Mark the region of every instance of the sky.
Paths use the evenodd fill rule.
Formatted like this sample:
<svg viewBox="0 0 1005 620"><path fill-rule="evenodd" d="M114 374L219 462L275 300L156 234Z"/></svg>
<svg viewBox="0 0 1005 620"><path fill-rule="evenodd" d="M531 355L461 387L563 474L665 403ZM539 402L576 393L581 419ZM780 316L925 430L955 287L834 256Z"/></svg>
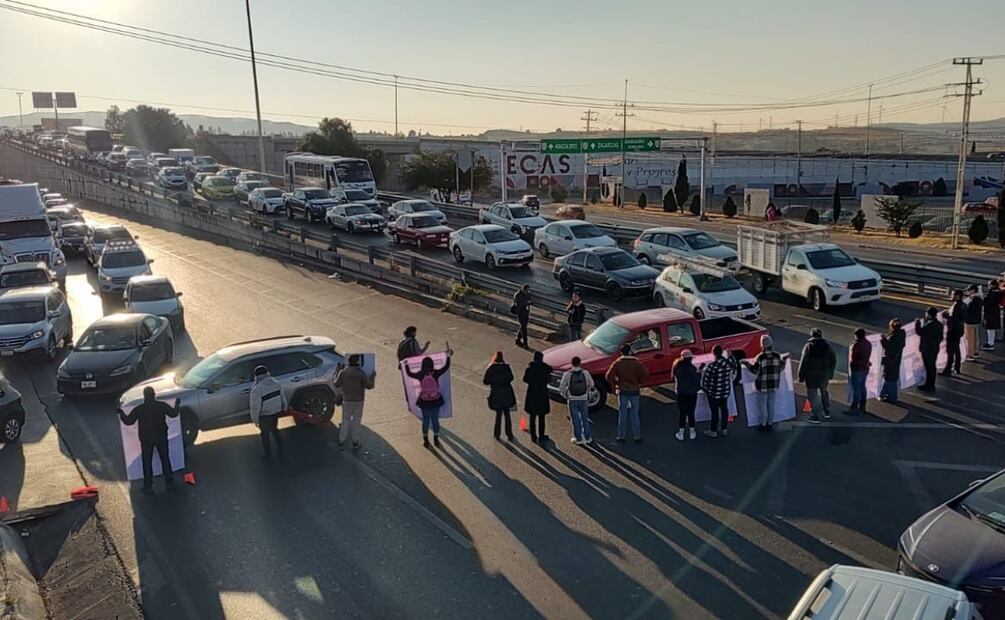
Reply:
<svg viewBox="0 0 1005 620"><path fill-rule="evenodd" d="M337 2L333 0L250 0L257 51L394 75L556 95L568 106L550 106L398 89L399 129L445 134L478 133L490 128L581 131L586 108L601 106L594 128L621 128L622 120L611 107L622 100L628 79L629 129L680 128L732 131L784 126L803 119L806 128L866 123L866 84L875 81L872 122L895 122L959 121L961 98L944 96L947 82L963 82L964 68L935 64L957 56L1004 55L1005 41L1000 35L1001 0L899 0L831 2L722 0L682 3L663 0L550 2L519 0L461 3L451 0ZM254 100L249 62L215 57L0 9L0 39L4 68L0 75L0 115L17 114L16 90L76 91L81 111L155 103L178 112L226 116L254 116ZM312 125L325 115L350 119L358 130L394 131L395 88L258 66L263 117ZM0 6L43 7L243 48L249 43L243 0L30 0L20 4L0 0ZM1005 56L974 69L986 83L983 95L974 99L973 120L1005 118ZM786 109L764 109L794 99L831 105ZM895 81L878 81L924 67L931 68ZM880 96L932 88L930 92L885 99Z"/></svg>

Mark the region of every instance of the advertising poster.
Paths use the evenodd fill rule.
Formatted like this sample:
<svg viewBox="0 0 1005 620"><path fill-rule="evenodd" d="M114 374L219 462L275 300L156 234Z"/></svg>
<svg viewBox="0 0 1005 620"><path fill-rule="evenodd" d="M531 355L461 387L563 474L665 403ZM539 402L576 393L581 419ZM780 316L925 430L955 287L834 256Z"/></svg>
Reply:
<svg viewBox="0 0 1005 620"><path fill-rule="evenodd" d="M420 371L422 360L426 357L432 358L435 368L442 368L448 359L446 351L434 353L428 353L418 356L407 358L400 363L406 408L413 414L421 420L422 414L416 403L420 390L420 382L407 374L405 368L410 369L414 373ZM451 375L449 370L438 378L439 387L444 403L439 412L439 417L443 419L452 417Z"/></svg>

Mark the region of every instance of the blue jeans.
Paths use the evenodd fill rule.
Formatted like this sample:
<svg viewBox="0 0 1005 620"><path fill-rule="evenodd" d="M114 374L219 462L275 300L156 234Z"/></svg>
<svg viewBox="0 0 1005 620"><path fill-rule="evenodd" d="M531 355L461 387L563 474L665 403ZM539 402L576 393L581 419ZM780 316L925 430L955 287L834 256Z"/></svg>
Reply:
<svg viewBox="0 0 1005 620"><path fill-rule="evenodd" d="M435 407L420 407L422 414L422 431L424 436L427 436L430 425L431 425L435 436L440 433L439 415L440 407Z"/></svg>
<svg viewBox="0 0 1005 620"><path fill-rule="evenodd" d="M866 379L867 381L868 371L853 371L850 376L850 383L852 394L852 398L851 409L860 408L864 408L867 398Z"/></svg>
<svg viewBox="0 0 1005 620"><path fill-rule="evenodd" d="M880 394L880 396L885 396L889 402L897 402L898 400L899 381L895 380L884 380Z"/></svg>
<svg viewBox="0 0 1005 620"><path fill-rule="evenodd" d="M760 421L762 426L771 426L774 422L774 406L775 390L759 390L757 393L757 400L759 408L761 412L761 419Z"/></svg>
<svg viewBox="0 0 1005 620"><path fill-rule="evenodd" d="M569 400L568 403L574 431L574 435L577 440L588 440L592 439L588 415L588 406L586 400Z"/></svg>
<svg viewBox="0 0 1005 620"><path fill-rule="evenodd" d="M618 431L617 438L625 438L628 424L629 410L633 435L634 440L641 438L641 434L639 414L639 406L640 396L638 392L620 392L618 396L619 402Z"/></svg>

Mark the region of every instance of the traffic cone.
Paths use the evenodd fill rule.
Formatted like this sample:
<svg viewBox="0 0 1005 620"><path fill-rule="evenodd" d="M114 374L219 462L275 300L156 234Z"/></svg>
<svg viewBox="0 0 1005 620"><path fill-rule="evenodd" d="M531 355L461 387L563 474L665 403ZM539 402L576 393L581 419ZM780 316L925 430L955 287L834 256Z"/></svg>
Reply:
<svg viewBox="0 0 1005 620"><path fill-rule="evenodd" d="M4 496L0 496L0 513L7 513L10 509L8 499Z"/></svg>
<svg viewBox="0 0 1005 620"><path fill-rule="evenodd" d="M183 481L187 484L192 485L196 485L196 481L195 477L194 472L188 472L183 475Z"/></svg>
<svg viewBox="0 0 1005 620"><path fill-rule="evenodd" d="M803 413L811 413L812 411L812 407L810 402L808 398L804 401Z"/></svg>
<svg viewBox="0 0 1005 620"><path fill-rule="evenodd" d="M529 427L527 417L522 415L520 420L519 425L520 430L524 432L529 432Z"/></svg>
<svg viewBox="0 0 1005 620"><path fill-rule="evenodd" d="M71 499L75 500L79 500L97 497L99 493L98 487L90 485L82 486L72 490L70 494Z"/></svg>

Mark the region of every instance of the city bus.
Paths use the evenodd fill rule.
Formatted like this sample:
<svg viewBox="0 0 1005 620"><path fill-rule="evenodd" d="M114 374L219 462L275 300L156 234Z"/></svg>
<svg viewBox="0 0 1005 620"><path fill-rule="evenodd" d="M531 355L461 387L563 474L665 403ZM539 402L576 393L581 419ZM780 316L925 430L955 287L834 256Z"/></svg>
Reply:
<svg viewBox="0 0 1005 620"><path fill-rule="evenodd" d="M288 190L305 187L319 187L327 189L334 198L344 199L344 190L349 189L363 190L372 198L376 197L376 183L367 159L336 156L323 156L310 153L291 153L285 156L284 164L285 180Z"/></svg>
<svg viewBox="0 0 1005 620"><path fill-rule="evenodd" d="M82 126L74 126L67 130L64 152L68 157L92 160L100 153L113 151L113 144L110 132L104 129Z"/></svg>

